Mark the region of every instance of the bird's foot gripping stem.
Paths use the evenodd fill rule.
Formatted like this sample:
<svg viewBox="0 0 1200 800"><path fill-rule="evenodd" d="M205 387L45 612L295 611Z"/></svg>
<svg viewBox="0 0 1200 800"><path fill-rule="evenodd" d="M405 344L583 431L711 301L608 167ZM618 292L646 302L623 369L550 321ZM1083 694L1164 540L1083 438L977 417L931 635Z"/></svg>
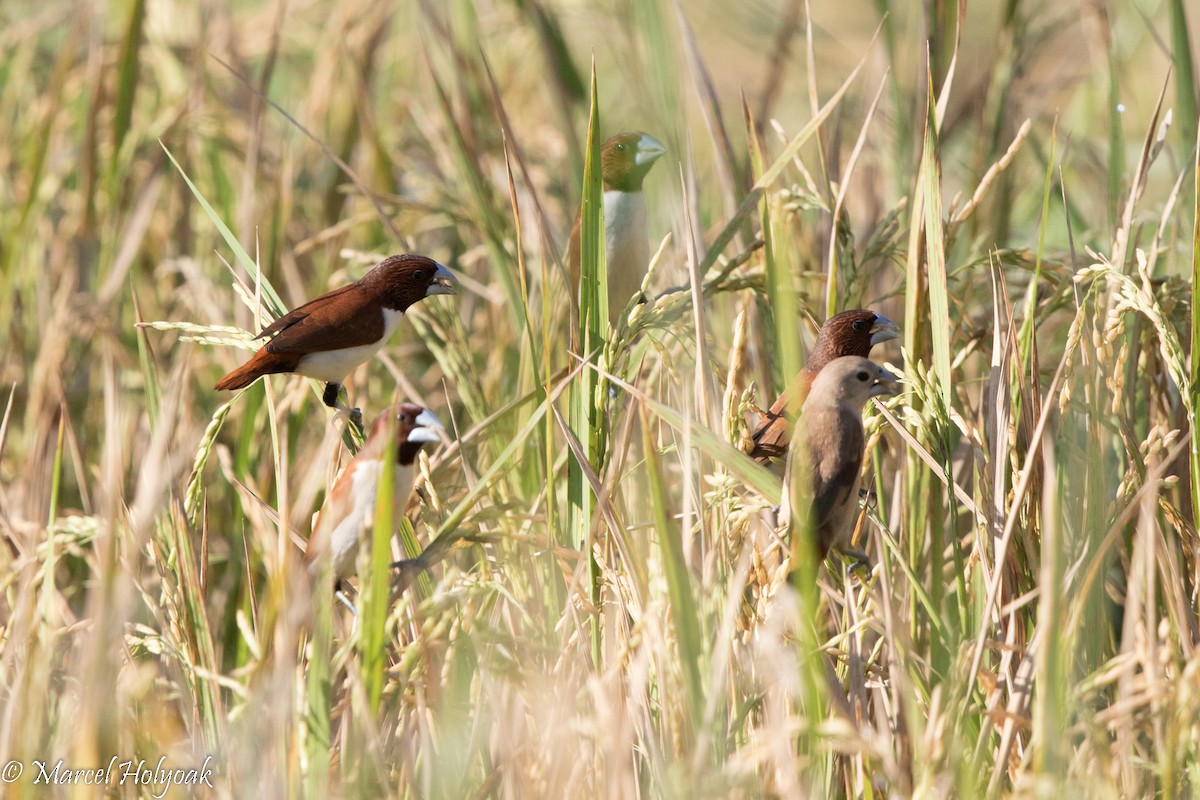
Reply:
<svg viewBox="0 0 1200 800"><path fill-rule="evenodd" d="M862 581L866 581L870 576L873 567L869 557L866 553L851 546L846 546L839 549L841 557L846 561L847 573L855 575Z"/></svg>
<svg viewBox="0 0 1200 800"><path fill-rule="evenodd" d="M327 382L322 397L322 401L326 406L334 409L340 414L345 414L351 425L358 429L360 435L364 430L363 419L361 409L349 407L346 403L341 402L340 395L343 387L341 383Z"/></svg>

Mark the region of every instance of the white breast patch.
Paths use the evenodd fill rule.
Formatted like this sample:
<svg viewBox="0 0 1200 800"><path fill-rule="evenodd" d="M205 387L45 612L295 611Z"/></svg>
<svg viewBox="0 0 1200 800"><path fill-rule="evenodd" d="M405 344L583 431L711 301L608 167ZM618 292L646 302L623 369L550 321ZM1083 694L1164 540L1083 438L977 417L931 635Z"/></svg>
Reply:
<svg viewBox="0 0 1200 800"><path fill-rule="evenodd" d="M604 204L606 239L606 259L609 278L609 305L616 310L623 309L631 296L639 290L647 269L650 255L647 228L645 199L642 192L627 192L611 190L604 192Z"/></svg>
<svg viewBox="0 0 1200 800"><path fill-rule="evenodd" d="M340 580L354 573L359 550L367 544L366 530L374 520L378 486L383 467L382 462L373 459L359 464L351 476L353 502L344 517L330 533L331 558L335 579ZM411 494L415 476L413 467L397 464L395 468L392 503L393 531L397 528Z"/></svg>

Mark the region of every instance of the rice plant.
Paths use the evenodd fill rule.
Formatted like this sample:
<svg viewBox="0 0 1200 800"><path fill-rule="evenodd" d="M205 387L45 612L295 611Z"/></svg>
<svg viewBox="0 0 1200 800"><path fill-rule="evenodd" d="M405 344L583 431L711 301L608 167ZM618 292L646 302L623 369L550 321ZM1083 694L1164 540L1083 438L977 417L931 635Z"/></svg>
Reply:
<svg viewBox="0 0 1200 800"><path fill-rule="evenodd" d="M1200 784L1200 438L1200 316L1191 294L1200 269L1195 9L1188 4L902 3L518 2L76 2L12 0L0 6L0 647L0 796L86 796L98 782L115 796L504 797L1192 797ZM401 398L437 411L450 440L421 454L413 504L379 508L348 605L309 581L301 558L317 510L362 437L322 403L320 383L272 375L233 395L211 387L261 343L252 337L284 311L357 278L383 255L425 253L462 278L460 294L415 305L379 357L352 372L346 389L368 417ZM797 372L826 316L862 306L899 321L904 337L872 355L903 379L904 392L867 409L864 502L854 534L870 565L811 561L773 523L785 480L745 455L752 424ZM640 301L609 316L599 142L622 129L652 132L669 150L645 181L652 258ZM572 285L563 255L578 213L583 291Z"/></svg>

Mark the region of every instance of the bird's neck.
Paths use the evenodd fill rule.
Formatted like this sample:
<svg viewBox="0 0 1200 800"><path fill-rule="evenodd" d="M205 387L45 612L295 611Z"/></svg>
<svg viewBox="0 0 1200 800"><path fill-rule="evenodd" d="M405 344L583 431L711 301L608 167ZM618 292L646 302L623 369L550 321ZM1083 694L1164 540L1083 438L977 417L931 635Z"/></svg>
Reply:
<svg viewBox="0 0 1200 800"><path fill-rule="evenodd" d="M423 443L419 442L403 442L397 449L396 455L398 465L408 467L412 466L415 462Z"/></svg>
<svg viewBox="0 0 1200 800"><path fill-rule="evenodd" d="M384 331L383 338L387 339L394 333L404 315L403 309L389 307L386 304L381 307L384 321Z"/></svg>
<svg viewBox="0 0 1200 800"><path fill-rule="evenodd" d="M831 396L810 394L803 407L803 413L808 414L815 411L829 411L839 413L844 413L850 416L861 418L866 403L861 404L852 399L839 395Z"/></svg>

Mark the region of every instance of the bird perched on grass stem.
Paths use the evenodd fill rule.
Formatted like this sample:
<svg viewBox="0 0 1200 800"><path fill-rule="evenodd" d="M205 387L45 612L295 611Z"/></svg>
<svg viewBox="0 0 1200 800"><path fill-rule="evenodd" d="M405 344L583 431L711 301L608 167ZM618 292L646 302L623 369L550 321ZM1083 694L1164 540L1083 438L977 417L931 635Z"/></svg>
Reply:
<svg viewBox="0 0 1200 800"><path fill-rule="evenodd" d="M394 331L408 308L425 297L441 294L455 294L459 281L448 268L424 256L403 254L387 258L354 283L329 292L285 314L262 331L256 338L272 337L245 364L223 377L214 387L218 390L242 389L264 374L294 373L326 382L323 400L328 407L339 408L338 399L341 383L351 371L374 356Z"/></svg>
<svg viewBox="0 0 1200 800"><path fill-rule="evenodd" d="M640 288L647 271L650 255L646 218L646 204L642 188L644 179L653 165L667 151L663 144L649 134L638 132L623 132L610 137L601 145L601 169L603 185L606 261L608 277L609 318L613 322ZM572 286L577 298L581 272L581 211L577 214L568 245L568 262Z"/></svg>
<svg viewBox="0 0 1200 800"><path fill-rule="evenodd" d="M813 381L797 425L797 446L791 450L785 487L790 487L796 469L807 475L811 490L809 519L812 531L817 535L817 554L823 560L831 548L846 551L858 506L860 474L865 446L862 412L870 397L897 393L896 376L868 359L856 356L845 356L829 361ZM797 541L793 539L793 554L798 552ZM787 520L790 513L785 509L781 517Z"/></svg>
<svg viewBox="0 0 1200 800"><path fill-rule="evenodd" d="M803 405L817 375L834 359L845 356L867 357L874 345L899 337L899 326L885 317L867 309L855 309L842 312L831 317L823 324L804 368L773 404L752 434L753 446L750 454L758 463L767 464L773 459L785 457L791 438L791 427L797 412Z"/></svg>
<svg viewBox="0 0 1200 800"><path fill-rule="evenodd" d="M383 413L374 421L367 442L337 478L316 521L305 554L305 561L311 576L315 579L326 558L330 559L335 586L355 572L357 552L366 544L368 526L374 520L376 501L390 435L394 442L395 467L392 494L393 518L397 520L404 514L412 492L415 476L415 461L424 443L437 443L442 426L431 412L415 404L405 403L394 407Z"/></svg>

